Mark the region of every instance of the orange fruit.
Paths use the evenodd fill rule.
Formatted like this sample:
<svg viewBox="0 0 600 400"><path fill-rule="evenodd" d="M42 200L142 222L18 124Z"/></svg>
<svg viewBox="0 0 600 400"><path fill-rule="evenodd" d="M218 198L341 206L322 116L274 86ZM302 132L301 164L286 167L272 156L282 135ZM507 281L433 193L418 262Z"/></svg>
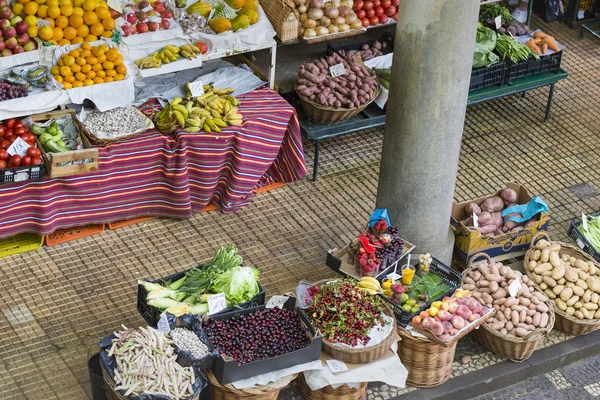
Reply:
<svg viewBox="0 0 600 400"><path fill-rule="evenodd" d="M116 67L116 70L119 74L126 75L127 71L127 69L125 65L120 65Z"/></svg>
<svg viewBox="0 0 600 400"><path fill-rule="evenodd" d="M53 35L53 30L50 26L46 25L42 27L39 30L38 34L41 39L45 41L52 39Z"/></svg>
<svg viewBox="0 0 600 400"><path fill-rule="evenodd" d="M59 1L57 0L47 0L46 3L47 6L50 7L55 6L59 6Z"/></svg>
<svg viewBox="0 0 600 400"><path fill-rule="evenodd" d="M122 60L122 56L120 54L113 62L115 66L119 66L123 64Z"/></svg>
<svg viewBox="0 0 600 400"><path fill-rule="evenodd" d="M18 15L22 14L24 9L24 5L19 3L14 3L12 7L13 12Z"/></svg>
<svg viewBox="0 0 600 400"><path fill-rule="evenodd" d="M63 55L62 57L64 65L69 67L75 63L75 58L69 55Z"/></svg>
<svg viewBox="0 0 600 400"><path fill-rule="evenodd" d="M109 70L114 69L114 65L113 63L109 61L105 61L102 65L105 70Z"/></svg>
<svg viewBox="0 0 600 400"><path fill-rule="evenodd" d="M47 1L45 0L36 0L37 3L40 4L40 5L45 3Z"/></svg>
<svg viewBox="0 0 600 400"><path fill-rule="evenodd" d="M102 24L104 28L104 29L112 31L116 26L115 20L113 18L109 17L102 20Z"/></svg>
<svg viewBox="0 0 600 400"><path fill-rule="evenodd" d="M81 45L80 48L84 50L89 50L93 47L88 43L85 43Z"/></svg>
<svg viewBox="0 0 600 400"><path fill-rule="evenodd" d="M69 55L75 58L76 58L80 57L80 53L79 49L73 49L75 50L71 50L68 54Z"/></svg>
<svg viewBox="0 0 600 400"><path fill-rule="evenodd" d="M84 38L89 35L89 29L87 25L83 25L83 23L81 26L77 28L77 36Z"/></svg>
<svg viewBox="0 0 600 400"><path fill-rule="evenodd" d="M97 56L98 60L98 64L99 63L103 64L102 63L106 62L106 56L102 53Z"/></svg>
<svg viewBox="0 0 600 400"><path fill-rule="evenodd" d="M75 80L72 85L73 85L74 88L79 87L83 87L83 82L79 80Z"/></svg>
<svg viewBox="0 0 600 400"><path fill-rule="evenodd" d="M71 83L75 81L75 77L73 75L69 75L64 77L64 81L67 82Z"/></svg>
<svg viewBox="0 0 600 400"><path fill-rule="evenodd" d="M46 5L44 4L39 6L37 12L37 16L41 18L46 18L48 15L47 10L48 12L49 7Z"/></svg>
<svg viewBox="0 0 600 400"><path fill-rule="evenodd" d="M99 45L101 46L97 46L105 53L110 49L108 45L104 44Z"/></svg>
<svg viewBox="0 0 600 400"><path fill-rule="evenodd" d="M18 3L24 5L30 2L30 0L18 0Z"/></svg>
<svg viewBox="0 0 600 400"><path fill-rule="evenodd" d="M47 13L49 17L54 19L60 16L61 14L60 8L57 6L52 6L48 8Z"/></svg>
<svg viewBox="0 0 600 400"><path fill-rule="evenodd" d="M95 36L101 36L104 31L104 28L102 24L98 22L91 25L90 29L90 33Z"/></svg>
<svg viewBox="0 0 600 400"><path fill-rule="evenodd" d="M38 8L38 4L34 2L28 2L23 8L23 12L27 15L35 15L37 12ZM14 14L22 14L20 13L14 12L16 13Z"/></svg>
<svg viewBox="0 0 600 400"><path fill-rule="evenodd" d="M84 2L84 0L74 0L73 3L74 6L80 8L81 8Z"/></svg>
<svg viewBox="0 0 600 400"><path fill-rule="evenodd" d="M58 45L58 44L55 40L51 39L52 40L49 40L46 42L52 45Z"/></svg>
<svg viewBox="0 0 600 400"><path fill-rule="evenodd" d="M71 83L67 82L63 82L63 88L66 89L71 89L73 87Z"/></svg>
<svg viewBox="0 0 600 400"><path fill-rule="evenodd" d="M95 84L99 84L104 83L104 82L103 78L97 77L93 78L94 85Z"/></svg>
<svg viewBox="0 0 600 400"><path fill-rule="evenodd" d="M62 5L60 8L62 16L70 17L73 13L73 7L70 5Z"/></svg>
<svg viewBox="0 0 600 400"><path fill-rule="evenodd" d="M100 20L103 20L110 17L111 15L109 10L107 6L105 5L100 5L94 10Z"/></svg>
<svg viewBox="0 0 600 400"><path fill-rule="evenodd" d="M51 29L52 28L56 27L55 26L55 20L52 18L49 17L44 19L47 21L49 21Z"/></svg>
<svg viewBox="0 0 600 400"><path fill-rule="evenodd" d="M80 52L80 57L86 58L90 56L91 55L91 51L86 49Z"/></svg>
<svg viewBox="0 0 600 400"><path fill-rule="evenodd" d="M87 73L91 71L92 70L92 66L88 64L82 66L81 71L83 73Z"/></svg>
<svg viewBox="0 0 600 400"><path fill-rule="evenodd" d="M100 70L102 70L102 65L100 64L96 64L92 65L92 71L96 72Z"/></svg>
<svg viewBox="0 0 600 400"><path fill-rule="evenodd" d="M103 78L105 83L109 82L113 82L114 80L114 78L109 76L108 76L104 78Z"/></svg>
<svg viewBox="0 0 600 400"><path fill-rule="evenodd" d="M115 61L119 55L118 49L114 48L112 48L107 51L106 52L107 60L110 61Z"/></svg>
<svg viewBox="0 0 600 400"><path fill-rule="evenodd" d="M84 15L83 16L84 23L89 26L90 26L98 22L98 18L95 12L93 11L85 11Z"/></svg>
<svg viewBox="0 0 600 400"><path fill-rule="evenodd" d="M69 45L71 44L70 40L63 38L64 39L60 39L57 43L59 44L57 45L64 46Z"/></svg>
<svg viewBox="0 0 600 400"><path fill-rule="evenodd" d="M63 60L61 59L59 59L57 63L58 66L64 66ZM53 42L54 42L53 40L49 40L48 43Z"/></svg>
<svg viewBox="0 0 600 400"><path fill-rule="evenodd" d="M55 19L55 26L62 29L67 28L65 27L69 26L69 20L66 16L62 15L61 15Z"/></svg>
<svg viewBox="0 0 600 400"><path fill-rule="evenodd" d="M118 73L114 70L106 70L105 72L107 77L113 77Z"/></svg>
<svg viewBox="0 0 600 400"><path fill-rule="evenodd" d="M101 36L105 38L110 38L112 35L112 31L107 30L103 32Z"/></svg>
<svg viewBox="0 0 600 400"><path fill-rule="evenodd" d="M89 71L86 75L86 76L88 79L92 79L96 77L96 72L92 70L93 71Z"/></svg>
<svg viewBox="0 0 600 400"><path fill-rule="evenodd" d="M86 75L84 73L78 72L76 73L75 74L75 79L80 81L84 81L86 79Z"/></svg>
<svg viewBox="0 0 600 400"><path fill-rule="evenodd" d="M58 65L57 67L56 65L52 67L51 66L51 71L52 75L58 75L60 74L60 70Z"/></svg>
<svg viewBox="0 0 600 400"><path fill-rule="evenodd" d="M65 6L73 6L73 2L70 0L59 0L59 5L60 7Z"/></svg>
<svg viewBox="0 0 600 400"><path fill-rule="evenodd" d="M78 28L83 25L83 19L81 16L73 14L69 18L69 25L72 27L77 29Z"/></svg>
<svg viewBox="0 0 600 400"><path fill-rule="evenodd" d="M84 11L82 8L78 7L74 7L73 10L73 14L71 15L76 15L82 17L83 17Z"/></svg>
<svg viewBox="0 0 600 400"><path fill-rule="evenodd" d="M71 40L72 45L73 44L77 44L85 42L84 41L84 39L80 37L75 37L75 38Z"/></svg>
<svg viewBox="0 0 600 400"><path fill-rule="evenodd" d="M82 5L82 8L85 10L90 11L95 10L95 9L98 5L97 1L95 0L85 0Z"/></svg>
<svg viewBox="0 0 600 400"><path fill-rule="evenodd" d="M86 79L83 83L84 86L90 86L94 84L93 80L89 79Z"/></svg>
<svg viewBox="0 0 600 400"><path fill-rule="evenodd" d="M37 26L29 26L27 30L28 35L32 38L38 37L39 31Z"/></svg>
<svg viewBox="0 0 600 400"><path fill-rule="evenodd" d="M114 80L116 81L120 81L124 80L124 75L120 74L118 74L114 76Z"/></svg>
<svg viewBox="0 0 600 400"><path fill-rule="evenodd" d="M60 28L57 27L53 28L53 39L56 41L58 41L62 39L64 35L63 32L64 31Z"/></svg>
<svg viewBox="0 0 600 400"><path fill-rule="evenodd" d="M78 64L73 64L70 68L73 73L77 73L81 71L81 66Z"/></svg>
<svg viewBox="0 0 600 400"><path fill-rule="evenodd" d="M37 17L34 15L29 15L25 17L24 20L30 28L31 25L32 26L37 26Z"/></svg>
<svg viewBox="0 0 600 400"><path fill-rule="evenodd" d="M86 61L85 58L81 57L77 57L76 59L76 63L81 66L85 66L86 65Z"/></svg>
<svg viewBox="0 0 600 400"><path fill-rule="evenodd" d="M93 35L90 35L86 36L84 40L87 42L94 42L98 40L97 36Z"/></svg>
<svg viewBox="0 0 600 400"><path fill-rule="evenodd" d="M53 77L57 82L62 83L63 81L63 77L61 75L55 74L54 73Z"/></svg>
<svg viewBox="0 0 600 400"><path fill-rule="evenodd" d="M64 77L71 75L72 75L72 73L69 67L63 66L62 65L59 69L60 71L60 75L62 75Z"/></svg>
<svg viewBox="0 0 600 400"><path fill-rule="evenodd" d="M104 70L100 70L96 72L96 76L101 78L105 78L106 76L106 72Z"/></svg>
<svg viewBox="0 0 600 400"><path fill-rule="evenodd" d="M64 37L66 39L70 40L74 39L77 35L77 31L74 27L68 26L67 27L63 29Z"/></svg>

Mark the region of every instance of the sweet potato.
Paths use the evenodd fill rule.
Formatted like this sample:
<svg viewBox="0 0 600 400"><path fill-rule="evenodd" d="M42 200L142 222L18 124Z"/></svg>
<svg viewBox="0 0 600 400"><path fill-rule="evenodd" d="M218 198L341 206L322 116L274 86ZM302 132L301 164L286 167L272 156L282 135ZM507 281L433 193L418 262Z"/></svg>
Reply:
<svg viewBox="0 0 600 400"><path fill-rule="evenodd" d="M491 213L495 212L500 211L504 208L504 203L501 197L497 196L494 196L487 199L482 203L480 207L482 211L486 211Z"/></svg>
<svg viewBox="0 0 600 400"><path fill-rule="evenodd" d="M501 193L500 196L504 202L504 204L508 206L509 205L513 203L516 203L517 199L517 194L515 190L509 188L505 188Z"/></svg>

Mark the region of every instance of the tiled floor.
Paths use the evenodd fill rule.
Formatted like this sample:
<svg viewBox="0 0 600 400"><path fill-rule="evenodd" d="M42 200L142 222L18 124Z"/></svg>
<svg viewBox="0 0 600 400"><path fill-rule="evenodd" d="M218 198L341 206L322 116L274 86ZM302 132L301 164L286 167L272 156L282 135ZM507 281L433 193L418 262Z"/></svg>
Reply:
<svg viewBox="0 0 600 400"><path fill-rule="evenodd" d="M294 288L299 279L316 280L333 276L324 264L326 250L345 244L362 227L374 205L383 130L370 130L323 142L320 178L316 183L306 180L258 195L251 206L235 214L202 213L187 221L157 219L38 251L1 259L0 275L0 399L86 399L90 394L87 361L97 339L124 325L134 326L144 323L136 310L136 279L143 277L158 278L209 259L220 245L236 243L247 263L261 269L261 280L271 295ZM551 210L550 234L554 239L568 241L566 234L569 220L584 211L597 210L600 205L596 192L600 190L600 41L588 38L580 42L575 32L558 23L547 25L535 19L534 24L553 35L568 47L562 61L570 77L557 85L551 122L543 123L547 89L535 90L525 98L513 97L470 107L467 114L455 198L462 201L495 191L509 181L519 181L546 200ZM456 359L468 353L474 359L466 367L455 361L455 374L461 374L501 361L468 338L460 342ZM293 47L280 49L281 78L293 77ZM370 398L383 399L403 392L386 386L370 385ZM596 393L595 382L584 382L586 393ZM306 143L307 164L312 165L312 144ZM563 335L553 331L549 343L565 339Z"/></svg>

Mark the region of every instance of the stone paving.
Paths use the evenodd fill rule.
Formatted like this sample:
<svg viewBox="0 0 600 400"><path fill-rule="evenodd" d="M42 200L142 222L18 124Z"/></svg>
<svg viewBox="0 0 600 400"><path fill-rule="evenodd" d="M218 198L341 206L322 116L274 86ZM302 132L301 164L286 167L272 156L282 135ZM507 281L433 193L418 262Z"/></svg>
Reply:
<svg viewBox="0 0 600 400"><path fill-rule="evenodd" d="M314 281L335 276L324 264L326 250L346 244L363 226L374 206L383 130L369 130L323 142L321 172L317 183L306 180L258 195L252 205L235 214L201 213L186 221L158 219L115 230L61 245L2 259L0 273L0 399L91 399L87 360L96 350L96 341L122 325L137 326L144 322L136 311L136 280L142 277L158 278L190 267L210 258L219 246L235 242L248 264L261 268L261 280L270 295L292 290L301 278ZM596 194L600 188L600 122L597 117L600 106L600 49L595 39L576 40L578 33L558 23L545 24L536 18L532 24L552 34L568 48L562 62L570 77L557 85L551 123L543 123L547 89L532 90L525 99L517 96L468 107L455 196L456 201L463 201L494 192L510 181L518 181L546 200L551 210L551 238L569 242L567 232L569 220L600 205ZM586 360L589 364L575 365L561 370L564 379L557 374L532 379L533 384L552 390L553 382L567 390L598 397L599 379L591 379L597 361ZM467 337L458 344L453 375L465 374L502 361ZM281 82L285 83L299 63L293 57L299 48L280 48ZM387 399L411 391L375 384L369 386L369 399ZM325 44L309 46L310 60L318 53L323 54ZM546 346L568 338L553 330ZM312 144L305 142L307 165L312 165ZM292 385L281 398L300 398ZM474 360L464 367L457 361L465 354ZM532 393L529 382L522 392ZM431 164L436 160L420 160Z"/></svg>

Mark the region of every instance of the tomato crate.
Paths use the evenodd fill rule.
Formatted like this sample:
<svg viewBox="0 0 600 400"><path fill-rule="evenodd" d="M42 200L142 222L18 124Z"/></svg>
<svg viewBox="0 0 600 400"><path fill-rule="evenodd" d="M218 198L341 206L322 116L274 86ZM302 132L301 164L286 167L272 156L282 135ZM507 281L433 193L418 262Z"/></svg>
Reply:
<svg viewBox="0 0 600 400"><path fill-rule="evenodd" d="M506 74L506 61L503 60L498 63L491 65L487 67L475 68L472 71L469 89L471 91L496 85L500 86L504 86Z"/></svg>
<svg viewBox="0 0 600 400"><path fill-rule="evenodd" d="M546 55L541 55L538 60L531 56L527 61L522 61L517 63L507 60L506 69L506 74L505 83L510 84L509 80L537 74L545 72L559 72L563 51L561 51Z"/></svg>
<svg viewBox="0 0 600 400"><path fill-rule="evenodd" d="M596 261L600 262L600 250L595 248L589 241L581 232L579 228L581 227L582 223L582 219L575 219L570 221L570 225L568 230L568 234L584 252L588 254L593 257ZM596 217L600 217L600 212L589 215Z"/></svg>
<svg viewBox="0 0 600 400"><path fill-rule="evenodd" d="M90 143L86 134L82 134L86 128L78 121L74 110L68 109L39 114L31 116L33 122L43 122L58 118L69 114L83 144L84 149L55 153L44 152L44 157L46 162L50 178L54 178L79 175L98 171L98 149L93 147Z"/></svg>
<svg viewBox="0 0 600 400"><path fill-rule="evenodd" d="M44 163L37 165L24 166L12 168L7 168L0 171L0 184L13 183L26 181L31 180L40 180L44 178L46 174L46 167Z"/></svg>

